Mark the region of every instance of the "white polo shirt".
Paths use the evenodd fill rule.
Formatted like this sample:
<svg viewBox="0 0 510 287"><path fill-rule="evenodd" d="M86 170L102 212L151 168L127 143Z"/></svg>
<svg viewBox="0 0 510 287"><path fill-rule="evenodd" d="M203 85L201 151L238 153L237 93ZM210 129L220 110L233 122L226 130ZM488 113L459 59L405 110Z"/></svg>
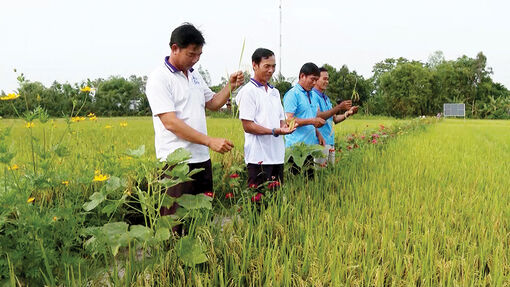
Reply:
<svg viewBox="0 0 510 287"><path fill-rule="evenodd" d="M158 115L167 112L175 112L176 116L194 129L204 134L207 134L205 111L205 103L212 99L214 94L205 83L199 72L191 68L188 72L188 77L182 72L168 62L168 57L166 57L163 63L150 74L147 81L146 90L146 94L152 111L155 134L155 148L157 158L164 161L169 154L178 148L184 148L192 153L192 157L188 163L197 163L206 161L210 159L208 146L206 146L189 142L178 137L173 133L165 128Z"/></svg>
<svg viewBox="0 0 510 287"><path fill-rule="evenodd" d="M252 78L250 82L243 86L237 95L239 107L239 118L252 121L259 125L269 129L280 128L280 121L285 119L283 107L281 103L279 92L276 88L268 84L267 92L264 86ZM285 148L283 136L274 137L273 135L256 135L245 132L245 136L244 155L246 163L257 164L262 161L262 164L284 164Z"/></svg>

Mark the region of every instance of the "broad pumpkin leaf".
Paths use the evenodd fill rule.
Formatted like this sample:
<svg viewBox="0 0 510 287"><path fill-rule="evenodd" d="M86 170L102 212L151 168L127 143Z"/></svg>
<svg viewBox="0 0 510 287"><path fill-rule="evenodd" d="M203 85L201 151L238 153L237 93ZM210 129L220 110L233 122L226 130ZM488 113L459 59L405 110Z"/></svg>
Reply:
<svg viewBox="0 0 510 287"><path fill-rule="evenodd" d="M204 208L209 210L212 209L212 203L211 205L212 198L207 196L203 194L194 195L188 194L183 194L182 196L176 199L176 202L181 206L188 210L192 210L197 209Z"/></svg>
<svg viewBox="0 0 510 287"><path fill-rule="evenodd" d="M177 244L177 254L179 258L183 261L185 265L192 267L198 264L206 262L207 258L205 254L205 248L199 240L188 235L181 238Z"/></svg>
<svg viewBox="0 0 510 287"><path fill-rule="evenodd" d="M129 149L127 150L126 154L130 156L137 157L137 158L140 157L145 154L145 145L142 145L138 148L133 150Z"/></svg>
<svg viewBox="0 0 510 287"><path fill-rule="evenodd" d="M90 201L83 204L83 208L85 211L89 211L94 209L95 208L106 199L106 196L101 192L95 192L89 197Z"/></svg>

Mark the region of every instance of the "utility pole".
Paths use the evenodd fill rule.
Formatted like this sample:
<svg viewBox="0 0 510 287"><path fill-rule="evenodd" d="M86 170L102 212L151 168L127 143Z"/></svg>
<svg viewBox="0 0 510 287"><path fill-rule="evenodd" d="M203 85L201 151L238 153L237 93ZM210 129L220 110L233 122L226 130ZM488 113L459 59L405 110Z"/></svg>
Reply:
<svg viewBox="0 0 510 287"><path fill-rule="evenodd" d="M279 5L280 22L279 31L279 71L278 80L281 80L282 78L282 0L280 0Z"/></svg>

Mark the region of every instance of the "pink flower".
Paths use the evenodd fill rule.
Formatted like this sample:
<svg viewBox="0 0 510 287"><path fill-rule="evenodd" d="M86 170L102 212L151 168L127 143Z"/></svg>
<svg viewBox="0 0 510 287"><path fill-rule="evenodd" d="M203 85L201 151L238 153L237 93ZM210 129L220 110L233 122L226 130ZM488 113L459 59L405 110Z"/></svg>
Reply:
<svg viewBox="0 0 510 287"><path fill-rule="evenodd" d="M227 199L233 198L234 196L235 195L231 192L230 192L226 194L225 197Z"/></svg>
<svg viewBox="0 0 510 287"><path fill-rule="evenodd" d="M261 200L263 195L262 193L257 193L256 195L251 197L251 201L253 202L257 202Z"/></svg>
<svg viewBox="0 0 510 287"><path fill-rule="evenodd" d="M230 175L230 178L237 178L240 176L236 173L234 173Z"/></svg>
<svg viewBox="0 0 510 287"><path fill-rule="evenodd" d="M380 137L379 134L375 133L376 134L372 134L372 138L379 138Z"/></svg>
<svg viewBox="0 0 510 287"><path fill-rule="evenodd" d="M373 144L377 144L377 140L375 139L373 139L372 142Z"/></svg>
<svg viewBox="0 0 510 287"><path fill-rule="evenodd" d="M363 134L361 137L362 140L366 138L365 137Z"/></svg>
<svg viewBox="0 0 510 287"><path fill-rule="evenodd" d="M204 195L205 195L212 198L214 197L214 193L212 192L205 192Z"/></svg>
<svg viewBox="0 0 510 287"><path fill-rule="evenodd" d="M381 124L382 125L379 125L381 130L384 130L385 128L385 126Z"/></svg>
<svg viewBox="0 0 510 287"><path fill-rule="evenodd" d="M350 145L346 147L348 148L346 149L351 150L352 148L352 146Z"/></svg>

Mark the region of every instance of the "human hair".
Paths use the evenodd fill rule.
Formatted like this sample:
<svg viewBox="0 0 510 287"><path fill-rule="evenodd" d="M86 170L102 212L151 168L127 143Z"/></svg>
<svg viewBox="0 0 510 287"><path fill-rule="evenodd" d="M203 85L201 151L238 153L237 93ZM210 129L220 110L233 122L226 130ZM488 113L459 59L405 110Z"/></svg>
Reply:
<svg viewBox="0 0 510 287"><path fill-rule="evenodd" d="M252 55L252 62L254 62L256 64L261 64L259 63L263 60L261 59L266 59L272 56L274 56L274 54L271 50L263 48L257 48Z"/></svg>
<svg viewBox="0 0 510 287"><path fill-rule="evenodd" d="M319 77L320 76L320 72L318 66L313 63L309 62L303 65L300 70L299 75L304 74L305 76L312 75Z"/></svg>
<svg viewBox="0 0 510 287"><path fill-rule="evenodd" d="M190 23L185 22L180 26L173 30L170 39L169 46L171 47L174 43L180 48L185 48L191 45L203 46L205 44L205 40L203 36L201 31L200 31Z"/></svg>
<svg viewBox="0 0 510 287"><path fill-rule="evenodd" d="M328 72L328 70L324 67L320 67L319 69L319 73L326 72Z"/></svg>

